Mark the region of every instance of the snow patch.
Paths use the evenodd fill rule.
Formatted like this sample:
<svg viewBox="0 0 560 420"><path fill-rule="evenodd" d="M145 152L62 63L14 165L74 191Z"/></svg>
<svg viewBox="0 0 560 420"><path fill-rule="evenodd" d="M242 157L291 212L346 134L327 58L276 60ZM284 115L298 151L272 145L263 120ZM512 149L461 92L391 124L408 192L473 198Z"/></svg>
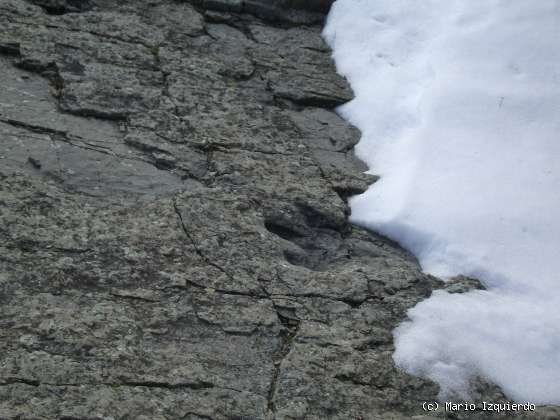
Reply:
<svg viewBox="0 0 560 420"><path fill-rule="evenodd" d="M541 0L534 2L519 0L337 0L333 6L323 35L333 48L338 71L349 79L357 97L338 110L364 134L355 151L381 179L365 193L351 199L352 221L387 235L414 253L425 271L444 278L461 274L481 279L489 290L458 294L439 292L409 311L410 319L395 330L397 365L412 373L428 377L440 383L443 396L468 394L469 377L478 374L501 386L512 399L541 404L560 404L560 47L560 0Z"/></svg>

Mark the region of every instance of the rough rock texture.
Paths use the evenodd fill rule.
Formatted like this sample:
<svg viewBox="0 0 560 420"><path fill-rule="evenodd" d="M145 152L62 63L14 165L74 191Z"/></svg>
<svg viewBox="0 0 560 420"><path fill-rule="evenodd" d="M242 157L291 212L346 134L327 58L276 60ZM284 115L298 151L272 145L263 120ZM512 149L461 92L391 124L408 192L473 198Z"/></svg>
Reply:
<svg viewBox="0 0 560 420"><path fill-rule="evenodd" d="M324 12L330 2L309 2L307 11L292 9L298 2L208 0L203 2L78 0L0 0L0 315L0 419L426 419L421 403L436 399L437 385L396 370L392 361L392 330L405 316L405 311L442 283L421 273L416 260L390 241L349 224L346 197L364 191L376 178L363 174L364 168L351 152L360 135L332 111L353 96L345 81L337 76L322 39L316 13ZM478 398L501 399L500 391L480 382ZM551 407L527 418L559 418ZM452 418L489 418L485 413L462 413Z"/></svg>
<svg viewBox="0 0 560 420"><path fill-rule="evenodd" d="M200 6L204 9L241 13L250 13L267 20L288 22L295 23L321 23L324 19L324 14L328 12L334 0L189 0L192 4Z"/></svg>

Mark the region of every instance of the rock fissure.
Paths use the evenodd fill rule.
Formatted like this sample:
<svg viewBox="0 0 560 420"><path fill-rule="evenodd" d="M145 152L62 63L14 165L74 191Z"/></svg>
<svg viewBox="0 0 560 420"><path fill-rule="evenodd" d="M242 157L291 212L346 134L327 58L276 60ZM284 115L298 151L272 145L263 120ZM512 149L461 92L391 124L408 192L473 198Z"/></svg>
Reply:
<svg viewBox="0 0 560 420"><path fill-rule="evenodd" d="M158 164L152 160L137 157L132 157L121 154L116 154L110 147L101 145L96 143L88 143L87 140L79 137L75 137L67 132L55 130L47 127L30 124L24 122L11 119L7 119L0 117L0 122L15 127L24 129L35 133L48 135L50 139L53 143L62 142L71 146L94 152L117 157L120 159L127 160ZM30 156L29 159L30 163L37 169L41 169L42 166L39 160ZM59 164L59 170L61 166L57 148L54 148L55 152L57 155L57 160ZM141 147L137 147L135 144L127 143L128 145L142 149Z"/></svg>
<svg viewBox="0 0 560 420"><path fill-rule="evenodd" d="M0 381L0 386L8 386L16 384L22 384L37 387L45 386L46 387L72 387L95 386L118 387L144 388L155 389L180 390L186 389L191 390L199 390L210 389L216 387L213 383L201 381L199 382L179 382L175 383L152 381L134 381L112 382L91 382L57 383L43 382L38 380L22 378L9 378L1 382ZM231 388L224 388L232 390ZM234 390L238 392L242 391Z"/></svg>
<svg viewBox="0 0 560 420"><path fill-rule="evenodd" d="M273 361L274 367L267 397L267 419L273 419L276 412L275 401L279 380L282 370L282 364L289 355L292 349L293 342L298 334L300 322L285 318L277 312L277 316L286 329L283 336L280 348L277 354L274 355Z"/></svg>
<svg viewBox="0 0 560 420"><path fill-rule="evenodd" d="M207 264L217 269L225 275L231 282L235 282L233 276L229 273L222 267L218 264L210 260L198 246L196 242L190 233L183 219L183 216L175 198L173 202L173 207L178 219L183 232L190 243L194 249L197 255ZM198 287L203 287L193 282L189 283ZM227 292L230 293L235 294L235 292ZM225 291L220 291L223 293Z"/></svg>

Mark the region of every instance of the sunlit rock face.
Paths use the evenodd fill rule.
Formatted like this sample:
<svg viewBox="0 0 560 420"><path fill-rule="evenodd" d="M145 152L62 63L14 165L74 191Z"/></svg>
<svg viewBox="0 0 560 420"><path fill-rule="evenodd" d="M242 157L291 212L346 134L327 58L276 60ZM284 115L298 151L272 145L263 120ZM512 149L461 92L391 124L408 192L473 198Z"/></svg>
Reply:
<svg viewBox="0 0 560 420"><path fill-rule="evenodd" d="M58 10L20 0L0 0L0 333L0 418L85 419L198 419L367 418L372 415L405 419L409 411L421 414L420 401L438 393L434 384L398 372L391 359L391 332L410 306L429 295L436 280L421 273L417 262L395 244L348 223L347 197L364 191L376 178L363 173L367 169L351 152L360 134L335 113L335 108L353 98L352 90L336 70L320 31L325 14L291 8L264 9L268 2L255 3L251 13L178 1L95 0L90 10Z"/></svg>
<svg viewBox="0 0 560 420"><path fill-rule="evenodd" d="M213 2L164 0L91 0L89 9L50 11L46 4L76 5L80 2L0 0L0 419L174 420L393 419L425 418L422 403L437 398L438 385L398 370L393 361L393 329L404 320L406 312L443 283L422 272L415 258L388 239L349 223L348 197L364 192L375 179L352 152L361 135L334 111L354 96L347 82L336 70L321 34L325 8L321 2L289 3L295 7L266 9L270 1L255 2L251 13L242 12L248 1ZM478 397L492 402L504 398L499 390L481 382ZM453 284L455 292L471 290L468 281ZM459 412L456 418L485 419L484 412L465 417Z"/></svg>

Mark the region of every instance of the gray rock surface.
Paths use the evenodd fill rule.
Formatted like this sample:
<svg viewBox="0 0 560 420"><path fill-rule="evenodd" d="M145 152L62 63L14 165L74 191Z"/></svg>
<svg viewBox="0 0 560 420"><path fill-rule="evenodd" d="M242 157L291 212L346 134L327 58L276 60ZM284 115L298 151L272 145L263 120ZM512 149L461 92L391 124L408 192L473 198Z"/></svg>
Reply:
<svg viewBox="0 0 560 420"><path fill-rule="evenodd" d="M351 152L360 135L332 111L353 96L348 86L336 73L320 33L320 21L330 2L204 1L48 1L0 0L0 295L0 419L392 419L445 417L444 413L424 413L422 402L436 399L437 385L397 370L392 361L392 329L405 318L406 311L442 282L422 273L415 259L390 241L348 223L348 196L362 192L375 180ZM475 398L502 399L500 391L480 381ZM556 409L549 407L525 418L559 418ZM485 413L460 413L453 418L489 418Z"/></svg>

